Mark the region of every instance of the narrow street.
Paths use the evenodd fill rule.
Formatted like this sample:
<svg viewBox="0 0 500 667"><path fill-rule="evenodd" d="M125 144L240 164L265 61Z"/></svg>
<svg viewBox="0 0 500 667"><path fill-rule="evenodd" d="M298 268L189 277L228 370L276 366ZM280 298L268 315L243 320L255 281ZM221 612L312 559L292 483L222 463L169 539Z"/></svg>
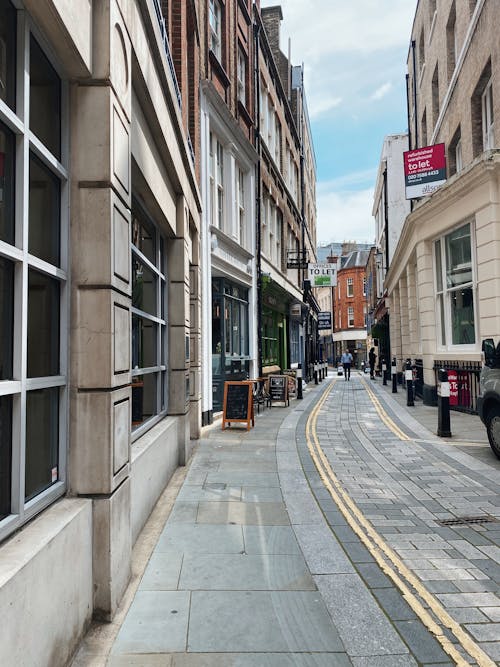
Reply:
<svg viewBox="0 0 500 667"><path fill-rule="evenodd" d="M222 432L218 423L205 431L183 481L178 474L157 507L135 549L133 580L113 624L93 626L73 663L73 667L138 665L176 667L286 667L446 665L460 664L493 665L500 660L500 462L493 457L478 417L452 412L452 439L436 437L437 410L417 404L407 409L403 394L355 372L349 383L331 374L319 386L309 385L302 401L294 400L288 409L277 404L256 416L255 429L232 428Z"/></svg>

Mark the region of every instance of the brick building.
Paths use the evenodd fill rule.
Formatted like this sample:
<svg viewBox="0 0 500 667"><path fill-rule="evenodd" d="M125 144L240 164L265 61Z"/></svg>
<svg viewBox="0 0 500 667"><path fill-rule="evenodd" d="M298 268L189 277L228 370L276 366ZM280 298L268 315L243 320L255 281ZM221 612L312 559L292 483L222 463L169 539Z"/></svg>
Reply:
<svg viewBox="0 0 500 667"><path fill-rule="evenodd" d="M500 173L499 130L495 119L500 117L500 43L498 39L498 4L496 0L459 1L455 0L426 0L418 3L412 31L408 62L409 122L409 144L411 149L444 142L447 159L447 182L431 195L413 202L413 209L406 219L386 279L390 308L391 347L398 358L418 358L423 368L423 400L431 403L436 400L436 366L454 368L463 375L464 389L458 400L461 408L475 410L475 386L474 375L466 375L473 366L479 367L482 338L497 335L500 328L499 300L500 296L500 218L498 209Z"/></svg>
<svg viewBox="0 0 500 667"><path fill-rule="evenodd" d="M366 268L370 250L349 250L344 244L343 253L338 259L337 286L333 292L333 313L334 331L332 335L334 346L334 355L336 360L347 346L354 358L354 367L360 368L367 357L366 343L367 339L366 323L367 317L367 285Z"/></svg>

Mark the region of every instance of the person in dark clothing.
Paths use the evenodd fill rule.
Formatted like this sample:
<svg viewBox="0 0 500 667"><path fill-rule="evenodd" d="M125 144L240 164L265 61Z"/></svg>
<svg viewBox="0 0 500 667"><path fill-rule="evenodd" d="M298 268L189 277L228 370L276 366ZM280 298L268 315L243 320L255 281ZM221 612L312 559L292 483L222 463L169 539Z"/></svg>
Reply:
<svg viewBox="0 0 500 667"><path fill-rule="evenodd" d="M370 377L371 379L375 379L375 367L377 355L375 354L375 350L373 346L370 350L369 355Z"/></svg>

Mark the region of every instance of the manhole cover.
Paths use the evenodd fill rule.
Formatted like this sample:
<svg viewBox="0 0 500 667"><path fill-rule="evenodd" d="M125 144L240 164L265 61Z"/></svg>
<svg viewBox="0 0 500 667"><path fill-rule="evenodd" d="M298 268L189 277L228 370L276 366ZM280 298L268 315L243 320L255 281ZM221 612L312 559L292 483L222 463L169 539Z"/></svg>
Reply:
<svg viewBox="0 0 500 667"><path fill-rule="evenodd" d="M500 520L492 516L488 515L479 516L461 517L454 519L447 519L438 521L439 525L446 526L465 525L472 524L495 523L500 523Z"/></svg>

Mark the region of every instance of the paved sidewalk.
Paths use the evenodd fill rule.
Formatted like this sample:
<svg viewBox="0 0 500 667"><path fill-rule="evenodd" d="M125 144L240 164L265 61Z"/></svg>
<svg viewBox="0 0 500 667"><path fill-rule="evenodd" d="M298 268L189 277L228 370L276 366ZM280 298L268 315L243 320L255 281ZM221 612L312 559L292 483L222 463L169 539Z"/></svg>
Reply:
<svg viewBox="0 0 500 667"><path fill-rule="evenodd" d="M275 406L258 414L252 431L235 428L222 431L219 423L205 430L184 481L178 472L167 500L153 513L148 549L135 567L136 590L132 585L113 624L93 626L72 667L136 666L193 667L319 667L351 665L358 667L394 667L453 664L347 524L320 478L306 445L305 424L309 413L333 378L331 372L327 382L308 386L302 401L293 401L290 408ZM432 434L438 411L418 404L406 409L406 394L390 395L391 388L355 374L350 384L339 379L318 419L318 435L345 488L379 531L417 572L435 570L448 573L425 582L435 594L454 595L447 601L461 623L469 623L476 638L496 652L500 625L500 604L495 595L500 577L498 531L490 530L491 541L468 525L455 532L435 528L436 497L444 489L462 498L464 481L478 489L491 484L486 500L494 502L500 476L477 417L452 414L452 430L461 434L446 441ZM410 450L387 432L363 388L363 380L376 393L388 415L409 430L413 439ZM426 483L432 486L427 498L418 497ZM407 485L418 472L416 491ZM444 475L463 475L449 484Z"/></svg>

